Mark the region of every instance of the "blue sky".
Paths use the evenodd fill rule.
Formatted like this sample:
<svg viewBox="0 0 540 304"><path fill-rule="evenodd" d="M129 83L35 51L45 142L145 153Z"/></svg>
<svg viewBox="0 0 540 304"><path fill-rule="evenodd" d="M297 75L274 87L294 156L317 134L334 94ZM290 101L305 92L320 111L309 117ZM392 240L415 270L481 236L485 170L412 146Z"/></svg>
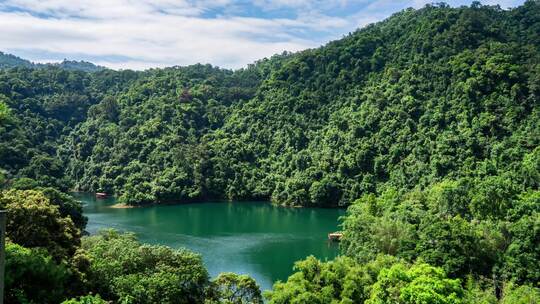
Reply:
<svg viewBox="0 0 540 304"><path fill-rule="evenodd" d="M65 0L0 0L0 51L11 53L37 62L55 62L63 59L84 60L117 69L143 69L154 67L208 63L228 68L239 68L256 60L286 51L296 51L321 45L331 40L337 39L358 28L383 19L407 7L419 8L433 1L411 0L254 0L92 0L87 1ZM525 1L502 0L481 1L485 4L497 4L504 8L515 7ZM468 5L472 1L446 1L452 6Z"/></svg>

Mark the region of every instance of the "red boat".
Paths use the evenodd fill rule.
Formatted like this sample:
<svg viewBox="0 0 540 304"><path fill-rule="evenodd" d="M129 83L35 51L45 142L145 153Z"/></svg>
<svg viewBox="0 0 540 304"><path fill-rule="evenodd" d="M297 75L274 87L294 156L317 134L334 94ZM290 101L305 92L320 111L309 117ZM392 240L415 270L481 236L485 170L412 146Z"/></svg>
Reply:
<svg viewBox="0 0 540 304"><path fill-rule="evenodd" d="M96 194L96 198L101 199L103 199L107 197L107 194L103 192L97 192Z"/></svg>

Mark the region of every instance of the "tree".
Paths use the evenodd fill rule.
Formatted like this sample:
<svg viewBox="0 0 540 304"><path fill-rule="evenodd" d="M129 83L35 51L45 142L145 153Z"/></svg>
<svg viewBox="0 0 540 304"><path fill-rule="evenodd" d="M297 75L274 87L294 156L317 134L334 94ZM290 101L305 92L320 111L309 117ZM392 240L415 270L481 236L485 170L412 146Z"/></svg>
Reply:
<svg viewBox="0 0 540 304"><path fill-rule="evenodd" d="M471 224L460 217L456 216L449 219L441 219L434 217L426 217L419 233L419 241L416 247L416 251L423 260L429 263L443 268L446 272L455 277L459 277L472 273L488 273L491 271L490 264L494 261L485 261L484 257L480 256L481 252L477 246L479 241L474 228ZM483 263L488 263L488 266L483 267Z"/></svg>
<svg viewBox="0 0 540 304"><path fill-rule="evenodd" d="M505 289L505 293L502 300L499 302L502 304L523 304L538 303L540 300L540 289L529 285L517 286L510 285Z"/></svg>
<svg viewBox="0 0 540 304"><path fill-rule="evenodd" d="M6 303L58 303L64 299L70 277L69 271L65 264L55 262L53 258L44 250L39 248L33 249L25 248L19 245L8 242L5 249L6 250L5 299Z"/></svg>
<svg viewBox="0 0 540 304"><path fill-rule="evenodd" d="M33 179L26 177L21 177L23 178L18 178L13 180L11 183L10 188L18 190L30 190L38 188L39 186L38 182Z"/></svg>
<svg viewBox="0 0 540 304"><path fill-rule="evenodd" d="M36 181L29 178L18 178L13 181L10 186L11 189L22 190L34 190L42 192L50 201L50 203L59 207L59 211L62 217L70 217L79 230L84 231L88 219L82 214L82 204L70 195L51 187L40 187Z"/></svg>
<svg viewBox="0 0 540 304"><path fill-rule="evenodd" d="M49 156L45 154L39 154L32 157L28 166L21 170L21 174L34 180L41 186L53 186L57 188L62 189L65 191L68 189L68 185L66 185L66 180L63 180L63 166L60 160L54 157Z"/></svg>
<svg viewBox="0 0 540 304"><path fill-rule="evenodd" d="M260 289L254 279L246 275L240 275L232 273L220 273L213 283L217 291L218 302L226 304L262 304L263 300Z"/></svg>
<svg viewBox="0 0 540 304"><path fill-rule="evenodd" d="M445 304L456 304L463 303L462 300L464 293L459 280L447 278L443 270L421 262L414 265L410 268L406 265L398 263L389 268L381 270L376 282L373 286L369 299L365 304L381 304L388 303L405 304L422 303Z"/></svg>
<svg viewBox="0 0 540 304"><path fill-rule="evenodd" d="M540 281L540 270L537 266L540 259L540 248L538 245L540 242L540 213L535 212L531 215L523 217L511 225L510 230L512 237L512 241L504 254L503 274L505 279L512 281L519 284L528 283L535 283Z"/></svg>
<svg viewBox="0 0 540 304"><path fill-rule="evenodd" d="M397 259L387 256L379 256L374 260L364 265L357 264L354 260L344 257L340 257L328 262L322 262L311 256L305 260L296 262L294 269L296 272L291 275L286 282L276 282L273 287L272 291L266 292L265 295L269 303L275 304L296 303L362 303L369 298L369 292L381 270L393 264Z"/></svg>
<svg viewBox="0 0 540 304"><path fill-rule="evenodd" d="M7 179L4 172L0 171L0 190L4 188L6 183L7 183Z"/></svg>
<svg viewBox="0 0 540 304"><path fill-rule="evenodd" d="M59 207L59 212L63 218L69 217L80 231L84 231L86 227L87 219L83 214L82 206L81 202L77 201L70 195L53 188L49 187L45 188L37 188L36 190L40 191L49 199L50 203Z"/></svg>
<svg viewBox="0 0 540 304"><path fill-rule="evenodd" d="M121 234L113 230L104 230L93 236L84 238L80 254L85 254L91 262L87 269L84 269L90 290L97 292L107 300L111 300L129 303L194 303L202 302L205 296L205 291L209 284L207 271L204 267L200 256L186 250L176 250L163 246L152 246L140 244L132 234Z"/></svg>
<svg viewBox="0 0 540 304"><path fill-rule="evenodd" d="M67 300L61 303L62 304L107 304L108 302L104 300L98 295L93 296L91 295L86 295L88 296L84 296Z"/></svg>
<svg viewBox="0 0 540 304"><path fill-rule="evenodd" d="M0 100L0 127L1 127L10 120L11 111L7 104L2 100Z"/></svg>
<svg viewBox="0 0 540 304"><path fill-rule="evenodd" d="M512 200L515 196L516 192L516 186L509 180L502 176L495 176L491 177L488 177L480 181L476 182L474 194L471 199L471 210L477 219L498 218L503 218L508 210L511 209Z"/></svg>
<svg viewBox="0 0 540 304"><path fill-rule="evenodd" d="M468 210L469 204L468 190L467 183L463 180L456 181L446 180L432 186L431 186L427 194L427 202L431 210L443 216L456 216L458 215L464 218L470 217L470 211Z"/></svg>
<svg viewBox="0 0 540 304"><path fill-rule="evenodd" d="M51 204L50 200L41 191L31 190L9 190L0 192L0 208L7 210L7 237L14 243L30 248L40 247L44 248L57 260L67 259L73 255L80 242L80 232L69 217L62 217L57 206Z"/></svg>

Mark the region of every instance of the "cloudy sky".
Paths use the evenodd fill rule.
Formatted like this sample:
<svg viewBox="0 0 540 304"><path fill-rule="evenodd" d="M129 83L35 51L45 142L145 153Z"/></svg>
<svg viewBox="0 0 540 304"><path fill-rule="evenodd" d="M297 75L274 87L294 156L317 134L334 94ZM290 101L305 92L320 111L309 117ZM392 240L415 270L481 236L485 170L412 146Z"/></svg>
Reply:
<svg viewBox="0 0 540 304"><path fill-rule="evenodd" d="M372 22L379 21L402 9L409 7L419 8L432 1L413 0L198 0L5 0L0 0L0 51L14 54L38 62L55 62L63 59L84 60L117 69L141 69L177 65L186 65L201 62L228 68L239 68L256 60L284 51L295 51L318 46ZM481 1L485 4L498 4L503 8L513 7L525 2L517 0ZM469 0L448 0L449 5L456 6L470 4Z"/></svg>

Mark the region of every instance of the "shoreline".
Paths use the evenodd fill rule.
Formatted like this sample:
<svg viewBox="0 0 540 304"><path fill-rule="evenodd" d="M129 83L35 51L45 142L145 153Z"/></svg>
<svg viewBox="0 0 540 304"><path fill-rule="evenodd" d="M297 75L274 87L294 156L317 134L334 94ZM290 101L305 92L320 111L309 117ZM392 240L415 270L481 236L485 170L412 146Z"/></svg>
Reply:
<svg viewBox="0 0 540 304"><path fill-rule="evenodd" d="M116 204L109 206L108 207L108 208L119 209L128 209L144 207L142 206L129 205L122 203L116 203Z"/></svg>
<svg viewBox="0 0 540 304"><path fill-rule="evenodd" d="M123 209L142 208L160 206L171 206L189 204L195 204L204 203L208 201L195 201L193 202L170 202L154 203L135 205L130 205L123 203L115 203L107 208L119 209ZM217 203L239 203L260 202L267 203L274 206L283 208L298 209L308 209L312 208L319 209L348 209L344 206L312 206L290 205L285 205L275 204L269 201L224 201L214 201Z"/></svg>
<svg viewBox="0 0 540 304"><path fill-rule="evenodd" d="M275 203L270 200L255 199L251 200L239 200L209 199L201 199L199 200L194 200L185 202L175 201L164 201L157 203L146 203L135 205L130 205L123 203L116 203L106 207L116 209L122 209L141 208L159 206L169 206L189 204L194 204L210 202L222 203L241 202L239 203L260 202L267 203L278 207L296 209L309 208L332 209L347 209L348 206L340 206L336 205L326 206L313 206L291 205L286 205ZM76 191L71 191L71 193L88 194L92 194L92 192ZM111 195L104 200L110 199L115 197Z"/></svg>

